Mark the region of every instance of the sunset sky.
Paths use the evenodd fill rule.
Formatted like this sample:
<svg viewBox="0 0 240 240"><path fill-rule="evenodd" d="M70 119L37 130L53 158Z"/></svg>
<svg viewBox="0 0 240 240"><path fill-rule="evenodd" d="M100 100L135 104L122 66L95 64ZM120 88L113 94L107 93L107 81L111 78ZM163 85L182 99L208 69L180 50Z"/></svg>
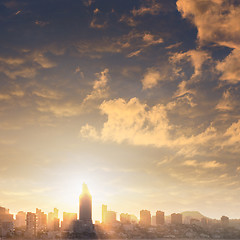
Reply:
<svg viewBox="0 0 240 240"><path fill-rule="evenodd" d="M166 215L187 210L197 210L209 217L218 218L225 214L231 218L240 218L240 26L240 4L238 0L68 0L0 0L0 205L9 208L12 213L22 210L33 211L37 207L48 213L56 206L61 211L78 212L78 198L81 192L82 182L86 182L93 197L93 218L101 220L101 203L107 204L111 210L139 215L141 209L165 211Z"/></svg>

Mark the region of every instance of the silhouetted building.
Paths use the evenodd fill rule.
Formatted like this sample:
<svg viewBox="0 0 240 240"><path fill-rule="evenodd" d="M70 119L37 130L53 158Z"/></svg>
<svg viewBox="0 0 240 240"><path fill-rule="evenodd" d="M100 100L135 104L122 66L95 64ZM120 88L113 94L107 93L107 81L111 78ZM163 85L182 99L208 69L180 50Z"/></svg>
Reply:
<svg viewBox="0 0 240 240"><path fill-rule="evenodd" d="M26 227L26 213L22 211L19 211L16 215L15 227L19 228Z"/></svg>
<svg viewBox="0 0 240 240"><path fill-rule="evenodd" d="M156 214L156 225L163 225L165 223L165 219L164 212L160 211L157 211Z"/></svg>
<svg viewBox="0 0 240 240"><path fill-rule="evenodd" d="M26 234L27 236L32 237L36 236L36 215L35 213L27 212L26 219Z"/></svg>
<svg viewBox="0 0 240 240"><path fill-rule="evenodd" d="M221 219L221 225L224 227L228 227L229 225L229 218L226 216L222 216Z"/></svg>
<svg viewBox="0 0 240 240"><path fill-rule="evenodd" d="M87 185L84 183L83 182L82 189L82 194L80 195L79 202L79 218L81 221L92 222L92 197L89 192Z"/></svg>
<svg viewBox="0 0 240 240"><path fill-rule="evenodd" d="M104 205L103 203L102 208L102 223L106 223L106 219L107 209L107 205Z"/></svg>
<svg viewBox="0 0 240 240"><path fill-rule="evenodd" d="M146 210L141 210L140 213L140 224L146 226L150 226L151 224L151 215L150 211Z"/></svg>
<svg viewBox="0 0 240 240"><path fill-rule="evenodd" d="M178 214L175 213L171 214L171 224L182 224L182 214Z"/></svg>
<svg viewBox="0 0 240 240"><path fill-rule="evenodd" d="M62 230L65 231L69 231L73 229L73 222L77 220L77 213L71 213L63 212L63 220L61 226Z"/></svg>

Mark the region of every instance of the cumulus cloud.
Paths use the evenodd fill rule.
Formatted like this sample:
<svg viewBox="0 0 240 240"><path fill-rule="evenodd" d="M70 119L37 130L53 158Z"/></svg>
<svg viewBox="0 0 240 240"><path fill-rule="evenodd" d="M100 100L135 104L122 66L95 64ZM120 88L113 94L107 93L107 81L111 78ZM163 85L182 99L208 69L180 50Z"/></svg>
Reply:
<svg viewBox="0 0 240 240"><path fill-rule="evenodd" d="M240 23L239 19L240 11L240 6L232 6L231 1L215 0L204 1L200 0L178 0L176 4L178 9L181 13L183 17L191 20L198 30L198 36L200 43L211 42L216 43L222 46L226 46L232 48L240 48Z"/></svg>
<svg viewBox="0 0 240 240"><path fill-rule="evenodd" d="M188 137L183 134L174 136L171 135L170 131L177 128L170 124L167 115L167 110L166 106L160 104L150 107L145 104L140 102L137 98L133 98L128 101L121 98L113 100L105 101L99 106L102 113L107 116L107 120L98 134L95 128L95 131L93 126L86 125L81 128L80 132L84 133L82 136L91 138L91 135L98 136L93 138L103 141L113 141L118 143L127 142L134 145L151 145L157 147L169 147L182 148L188 146L196 146L203 145L216 138L217 135L215 127L210 126L199 134ZM92 134L87 135L88 131Z"/></svg>
<svg viewBox="0 0 240 240"><path fill-rule="evenodd" d="M226 81L233 84L240 82L240 50L236 49L234 49L224 60L217 63L216 69L222 73L222 74L219 79L223 81Z"/></svg>
<svg viewBox="0 0 240 240"><path fill-rule="evenodd" d="M145 74L144 75L143 79L141 81L143 86L143 90L149 89L155 87L158 83L159 81L163 80L163 76L161 75L159 71L153 68L149 68Z"/></svg>

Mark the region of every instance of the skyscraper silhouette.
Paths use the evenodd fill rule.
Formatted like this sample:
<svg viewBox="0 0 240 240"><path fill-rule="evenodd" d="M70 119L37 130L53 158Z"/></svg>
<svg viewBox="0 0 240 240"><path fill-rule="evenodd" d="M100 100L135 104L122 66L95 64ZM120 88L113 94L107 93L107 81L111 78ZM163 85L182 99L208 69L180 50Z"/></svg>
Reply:
<svg viewBox="0 0 240 240"><path fill-rule="evenodd" d="M83 182L82 189L82 194L80 195L79 202L79 219L82 221L88 222L92 222L92 197L89 192L87 185L84 183Z"/></svg>

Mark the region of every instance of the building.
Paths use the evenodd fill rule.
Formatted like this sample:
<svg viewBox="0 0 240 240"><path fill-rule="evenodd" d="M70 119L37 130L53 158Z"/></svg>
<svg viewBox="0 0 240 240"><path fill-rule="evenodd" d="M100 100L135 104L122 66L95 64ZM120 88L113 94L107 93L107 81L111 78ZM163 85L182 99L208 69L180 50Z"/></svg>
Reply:
<svg viewBox="0 0 240 240"><path fill-rule="evenodd" d="M171 224L182 224L182 214L178 214L175 213L171 214Z"/></svg>
<svg viewBox="0 0 240 240"><path fill-rule="evenodd" d="M222 216L221 219L221 225L224 227L228 227L229 225L229 218L226 216Z"/></svg>
<svg viewBox="0 0 240 240"><path fill-rule="evenodd" d="M13 215L9 213L9 209L3 208L5 207L0 207L0 236L3 237L11 237L13 234L13 224L14 220L13 219Z"/></svg>
<svg viewBox="0 0 240 240"><path fill-rule="evenodd" d="M152 216L151 219L151 224L152 226L156 226L156 216Z"/></svg>
<svg viewBox="0 0 240 240"><path fill-rule="evenodd" d="M47 214L45 214L45 213L41 211L41 209L36 208L36 232L42 232L46 231L47 225Z"/></svg>
<svg viewBox="0 0 240 240"><path fill-rule="evenodd" d="M61 224L61 227L63 231L68 231L72 230L73 226L73 222L77 220L77 213L71 213L63 212L63 220Z"/></svg>
<svg viewBox="0 0 240 240"><path fill-rule="evenodd" d="M102 208L102 223L106 223L106 219L107 209L107 205L104 205L103 203Z"/></svg>
<svg viewBox="0 0 240 240"><path fill-rule="evenodd" d="M107 211L106 215L106 219L105 223L108 224L112 224L116 223L117 219L116 221L116 212L112 211Z"/></svg>
<svg viewBox="0 0 240 240"><path fill-rule="evenodd" d="M32 237L36 236L36 215L35 213L27 212L26 219L26 234L28 237Z"/></svg>
<svg viewBox="0 0 240 240"><path fill-rule="evenodd" d="M59 225L60 219L58 217L58 209L56 208L55 207L53 212L49 212L48 215L48 230L53 231L58 231L59 229Z"/></svg>
<svg viewBox="0 0 240 240"><path fill-rule="evenodd" d="M157 211L156 214L156 225L163 225L165 222L165 217L164 212L160 211Z"/></svg>
<svg viewBox="0 0 240 240"><path fill-rule="evenodd" d="M121 213L120 216L120 222L124 224L129 224L131 221L131 215L127 213Z"/></svg>
<svg viewBox="0 0 240 240"><path fill-rule="evenodd" d="M22 211L19 211L16 215L15 227L20 228L26 227L26 213Z"/></svg>
<svg viewBox="0 0 240 240"><path fill-rule="evenodd" d="M89 192L87 185L84 183L83 182L82 189L82 194L80 195L79 202L79 217L80 221L91 222L92 224L92 197Z"/></svg>
<svg viewBox="0 0 240 240"><path fill-rule="evenodd" d="M146 226L150 226L151 224L151 215L150 211L146 210L141 210L140 213L140 224Z"/></svg>

